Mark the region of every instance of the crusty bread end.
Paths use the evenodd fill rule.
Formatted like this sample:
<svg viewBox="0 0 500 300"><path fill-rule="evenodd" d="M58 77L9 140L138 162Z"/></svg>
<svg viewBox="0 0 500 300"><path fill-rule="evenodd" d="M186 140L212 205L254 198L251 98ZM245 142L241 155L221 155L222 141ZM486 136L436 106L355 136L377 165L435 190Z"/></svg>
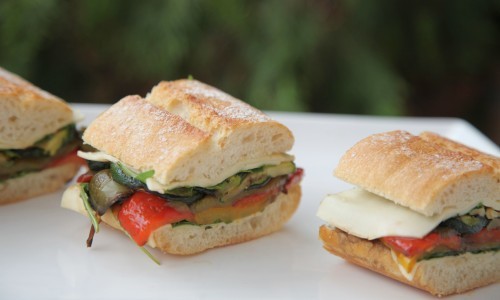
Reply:
<svg viewBox="0 0 500 300"><path fill-rule="evenodd" d="M54 192L61 188L75 176L81 165L77 163L69 163L46 169L39 172L35 172L29 173L23 176L10 179L0 182L0 204L10 203Z"/></svg>
<svg viewBox="0 0 500 300"><path fill-rule="evenodd" d="M423 290L427 291L436 296L444 296L468 291L473 289L500 281L500 251L492 251L475 254L470 253L454 256L450 256L421 261L415 265L416 270L412 280L408 280L400 271L397 263L393 260L390 249L377 240L373 241L358 238L336 229L324 225L320 227L319 236L323 243L325 249L332 253L345 259L350 262Z"/></svg>
<svg viewBox="0 0 500 300"><path fill-rule="evenodd" d="M31 146L46 135L50 134L74 121L73 111L64 101L53 95L40 89L18 76L0 68L0 149L22 149Z"/></svg>
<svg viewBox="0 0 500 300"><path fill-rule="evenodd" d="M425 131L418 136L427 141L443 147L456 152L460 152L473 158L483 163L492 167L495 171L498 179L500 175L500 158L485 153L472 148L432 132Z"/></svg>

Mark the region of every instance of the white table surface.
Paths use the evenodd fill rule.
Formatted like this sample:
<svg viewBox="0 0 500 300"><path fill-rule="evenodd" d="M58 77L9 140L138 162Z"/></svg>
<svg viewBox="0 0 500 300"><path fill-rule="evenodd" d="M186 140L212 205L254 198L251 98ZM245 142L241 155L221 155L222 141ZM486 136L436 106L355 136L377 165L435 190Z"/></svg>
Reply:
<svg viewBox="0 0 500 300"><path fill-rule="evenodd" d="M85 243L89 227L89 219L74 212L60 208L61 191L19 203L0 207L0 236L2 240L0 250L0 299L268 299L433 299L429 294L348 263L324 250L318 238L318 229L322 222L314 215L319 203L326 194L340 191L350 186L331 176L332 172L342 154L357 141L373 133L401 129L417 134L424 130L434 131L492 154L499 155L499 148L468 123L462 120L449 118L403 118L301 113L270 113L271 116L288 126L294 134L296 141L292 152L296 157L296 164L305 169L301 204L297 212L281 231L250 242L211 250L198 255L183 257L163 254L156 250L150 250L162 263L158 267L124 235L106 226L95 236L92 249L86 248ZM447 299L499 299L500 285L496 284ZM72 105L86 116L85 125L107 106L101 105L76 104Z"/></svg>

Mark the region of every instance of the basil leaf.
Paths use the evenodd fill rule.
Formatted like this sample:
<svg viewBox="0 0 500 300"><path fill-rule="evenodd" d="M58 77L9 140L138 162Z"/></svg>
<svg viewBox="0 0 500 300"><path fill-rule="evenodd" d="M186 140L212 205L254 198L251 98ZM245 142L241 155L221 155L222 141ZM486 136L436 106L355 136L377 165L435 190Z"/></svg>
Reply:
<svg viewBox="0 0 500 300"><path fill-rule="evenodd" d="M153 176L155 172L154 171L154 170L145 171L145 172L138 174L135 172L131 170L121 163L119 162L117 162L117 164L122 171L128 176L132 177L144 183L146 179L147 179Z"/></svg>
<svg viewBox="0 0 500 300"><path fill-rule="evenodd" d="M145 180L153 176L155 172L154 170L150 170L139 174L135 177L136 179L142 182L143 182L147 181Z"/></svg>
<svg viewBox="0 0 500 300"><path fill-rule="evenodd" d="M80 197L82 198L84 206L96 232L97 234L99 231L99 222L96 216L96 213L91 206L89 200L87 192L85 190L88 185L88 183L84 183L79 185L80 189Z"/></svg>
<svg viewBox="0 0 500 300"><path fill-rule="evenodd" d="M114 214L112 214L119 225L120 223L121 228L122 228L124 233L133 241L133 243L139 247L143 253L145 253L152 261L158 265L161 265L160 261L149 252L145 247L141 246L138 245L127 231L124 229L119 220Z"/></svg>
<svg viewBox="0 0 500 300"><path fill-rule="evenodd" d="M126 166L119 162L118 162L116 163L125 174L131 177L135 178L137 175L138 174L126 167Z"/></svg>

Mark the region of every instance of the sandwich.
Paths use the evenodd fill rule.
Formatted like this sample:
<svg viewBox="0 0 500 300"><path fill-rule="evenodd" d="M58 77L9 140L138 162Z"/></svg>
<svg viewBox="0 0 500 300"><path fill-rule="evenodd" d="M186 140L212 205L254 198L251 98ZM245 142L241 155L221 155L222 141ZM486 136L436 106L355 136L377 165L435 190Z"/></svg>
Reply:
<svg viewBox="0 0 500 300"><path fill-rule="evenodd" d="M63 193L62 206L90 216L93 221L87 243L89 247L101 221L127 234L140 246L148 245L169 254L190 255L212 248L246 241L277 231L290 218L298 206L301 194L300 181L303 171L295 166L293 156L287 153L292 147L294 139L289 129L251 106L215 88L195 80L190 79L159 83L144 99L138 96L127 96L102 113L88 126L83 135L84 147L78 154L88 162L89 172L79 177L76 183Z"/></svg>
<svg viewBox="0 0 500 300"><path fill-rule="evenodd" d="M499 157L486 154L431 132L425 132L417 136L404 131L393 131L372 135L360 141L344 154L334 172L335 176L356 186L355 188L326 197L319 206L317 216L326 223L320 227L319 236L326 250L353 263L438 296L460 293L479 287L498 282L500 278L500 167Z"/></svg>
<svg viewBox="0 0 500 300"><path fill-rule="evenodd" d="M0 204L9 203L53 192L59 189L75 175L84 161L76 155L77 149L82 142L75 127L77 116L73 111L63 100L40 89L16 75L0 68Z"/></svg>

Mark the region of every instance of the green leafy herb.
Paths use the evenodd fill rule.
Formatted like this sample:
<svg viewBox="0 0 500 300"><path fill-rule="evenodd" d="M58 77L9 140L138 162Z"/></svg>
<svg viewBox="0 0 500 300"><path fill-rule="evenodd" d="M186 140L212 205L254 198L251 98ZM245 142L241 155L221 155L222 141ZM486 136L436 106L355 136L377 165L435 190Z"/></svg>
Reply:
<svg viewBox="0 0 500 300"><path fill-rule="evenodd" d="M87 193L85 190L88 185L88 183L82 183L84 184L80 184L80 197L82 198L84 206L91 221L93 225L95 232L98 233L99 231L99 222L96 216L96 213L91 206L89 200Z"/></svg>
<svg viewBox="0 0 500 300"><path fill-rule="evenodd" d="M142 182L143 182L147 181L145 180L153 176L155 172L154 170L150 170L139 174L135 177L136 179Z"/></svg>
<svg viewBox="0 0 500 300"><path fill-rule="evenodd" d="M111 174L113 178L113 180L121 184L129 187L133 189L137 189L144 188L144 184L140 181L136 179L135 179L133 175L128 175L121 166L117 163L111 163L110 166Z"/></svg>
<svg viewBox="0 0 500 300"><path fill-rule="evenodd" d="M146 179L147 179L153 176L155 172L154 171L154 170L145 171L145 172L138 174L130 169L124 165L118 162L117 164L120 168L126 175L138 180L144 183Z"/></svg>
<svg viewBox="0 0 500 300"><path fill-rule="evenodd" d="M149 252L145 247L141 246L138 245L127 231L121 225L120 221L116 217L114 214L112 214L115 219L120 226L122 227L123 231L134 243L136 245L140 248L142 252L148 256L152 261L158 265L161 265L160 261Z"/></svg>
<svg viewBox="0 0 500 300"><path fill-rule="evenodd" d="M129 176L135 178L137 175L137 173L136 173L121 163L119 162L117 162L117 164L124 173Z"/></svg>
<svg viewBox="0 0 500 300"><path fill-rule="evenodd" d="M158 265L161 265L160 261L155 257L144 247L140 247L141 251L147 255L150 259Z"/></svg>
<svg viewBox="0 0 500 300"><path fill-rule="evenodd" d="M142 252L146 254L152 261L158 265L161 265L160 261L155 257L144 247L137 244L126 230L124 230L125 234L140 248Z"/></svg>

